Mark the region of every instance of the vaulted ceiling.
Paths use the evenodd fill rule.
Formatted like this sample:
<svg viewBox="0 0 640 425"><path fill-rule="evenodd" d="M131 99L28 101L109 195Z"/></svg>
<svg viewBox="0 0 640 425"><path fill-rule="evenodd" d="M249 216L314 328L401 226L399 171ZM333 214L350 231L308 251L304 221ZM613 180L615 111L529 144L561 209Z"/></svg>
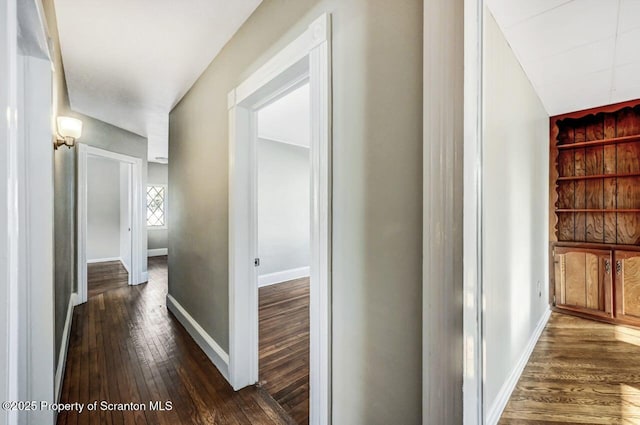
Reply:
<svg viewBox="0 0 640 425"><path fill-rule="evenodd" d="M633 99L640 98L640 0L487 0L489 9L495 18L550 115L554 115Z"/></svg>
<svg viewBox="0 0 640 425"><path fill-rule="evenodd" d="M71 106L74 110L149 138L149 160L168 156L168 114L227 42L261 2L260 0L55 0L62 54Z"/></svg>

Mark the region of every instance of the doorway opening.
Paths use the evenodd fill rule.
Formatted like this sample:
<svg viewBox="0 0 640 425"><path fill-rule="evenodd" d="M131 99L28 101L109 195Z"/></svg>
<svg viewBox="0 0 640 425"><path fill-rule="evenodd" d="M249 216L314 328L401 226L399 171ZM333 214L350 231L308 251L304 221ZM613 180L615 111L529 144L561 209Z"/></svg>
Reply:
<svg viewBox="0 0 640 425"><path fill-rule="evenodd" d="M311 425L330 424L331 413L330 404L331 337L330 326L331 229L330 80L330 29L329 14L324 14L313 22L301 35L273 57L246 80L229 93L229 151L230 155L229 186L229 280L230 323L229 380L235 390L259 383L259 276L267 274L260 270L259 236L258 179L257 165L260 146L258 138L259 111L307 84L309 96L309 128L309 247L309 407L308 420Z"/></svg>
<svg viewBox="0 0 640 425"><path fill-rule="evenodd" d="M78 293L79 303L84 303L90 297L109 290L146 281L142 268L146 254L142 248L142 239L144 235L144 211L142 207L142 163L141 159L111 152L83 144L78 144Z"/></svg>
<svg viewBox="0 0 640 425"><path fill-rule="evenodd" d="M87 278L88 298L101 294L109 290L121 288L131 284L131 276L130 272L132 247L131 228L131 182L132 164L100 156L89 156L87 163L87 230L86 237L87 259Z"/></svg>
<svg viewBox="0 0 640 425"><path fill-rule="evenodd" d="M257 111L256 173L257 177L257 248L259 261L257 282L259 290L259 382L298 424L309 424L309 319L310 287L310 150L309 145L310 133L309 82L304 80L302 85L293 89L268 105Z"/></svg>

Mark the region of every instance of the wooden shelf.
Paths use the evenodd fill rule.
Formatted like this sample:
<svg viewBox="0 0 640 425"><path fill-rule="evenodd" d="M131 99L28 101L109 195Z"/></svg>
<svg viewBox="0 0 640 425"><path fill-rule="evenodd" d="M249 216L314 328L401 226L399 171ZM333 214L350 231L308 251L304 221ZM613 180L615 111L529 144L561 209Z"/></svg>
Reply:
<svg viewBox="0 0 640 425"><path fill-rule="evenodd" d="M558 177L557 181L566 181L581 180L594 179L617 178L640 177L640 172L636 173L631 173L609 174L588 175L580 176L570 176Z"/></svg>
<svg viewBox="0 0 640 425"><path fill-rule="evenodd" d="M568 144L557 145L556 147L561 150L566 149L571 149L591 147L600 146L623 143L634 142L640 141L640 135L634 135L632 136L628 136L598 140Z"/></svg>
<svg viewBox="0 0 640 425"><path fill-rule="evenodd" d="M558 213L573 213L577 212L594 213L640 213L640 209L556 209L555 212Z"/></svg>

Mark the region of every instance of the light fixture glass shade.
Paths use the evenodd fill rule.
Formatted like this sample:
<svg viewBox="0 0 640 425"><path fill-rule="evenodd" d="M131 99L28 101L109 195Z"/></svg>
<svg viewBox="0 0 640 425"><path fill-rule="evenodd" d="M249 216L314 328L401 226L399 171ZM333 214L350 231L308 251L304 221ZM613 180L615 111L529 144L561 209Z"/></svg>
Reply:
<svg viewBox="0 0 640 425"><path fill-rule="evenodd" d="M69 138L76 139L81 137L83 124L81 120L74 118L62 116L58 116L57 119L57 126L59 135L64 138Z"/></svg>

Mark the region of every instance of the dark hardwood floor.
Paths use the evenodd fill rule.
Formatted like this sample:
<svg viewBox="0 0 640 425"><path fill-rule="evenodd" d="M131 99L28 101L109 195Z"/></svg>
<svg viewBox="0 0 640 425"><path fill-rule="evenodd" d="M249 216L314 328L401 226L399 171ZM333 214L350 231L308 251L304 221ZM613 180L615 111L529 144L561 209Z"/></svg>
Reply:
<svg viewBox="0 0 640 425"><path fill-rule="evenodd" d="M88 302L75 308L61 399L62 403L105 401L112 403L145 403L145 411L107 411L61 412L58 417L58 425L107 424L168 424L221 424L245 425L250 424L293 424L292 420L265 390L256 386L235 392L179 323L167 310L165 300L167 289L167 268L166 257L149 258L149 283L131 287L127 286L109 290L91 297ZM151 410L148 403L172 401L172 408L164 411Z"/></svg>
<svg viewBox="0 0 640 425"><path fill-rule="evenodd" d="M90 298L112 289L116 289L128 286L128 273L120 261L113 261L111 262L105 262L89 264L87 266L87 281L88 297Z"/></svg>
<svg viewBox="0 0 640 425"><path fill-rule="evenodd" d="M297 424L308 424L309 409L309 277L259 288L259 371L261 384L273 397L293 418Z"/></svg>
<svg viewBox="0 0 640 425"><path fill-rule="evenodd" d="M503 425L516 424L640 424L640 330L588 320L553 312L549 322L542 334L499 422Z"/></svg>

